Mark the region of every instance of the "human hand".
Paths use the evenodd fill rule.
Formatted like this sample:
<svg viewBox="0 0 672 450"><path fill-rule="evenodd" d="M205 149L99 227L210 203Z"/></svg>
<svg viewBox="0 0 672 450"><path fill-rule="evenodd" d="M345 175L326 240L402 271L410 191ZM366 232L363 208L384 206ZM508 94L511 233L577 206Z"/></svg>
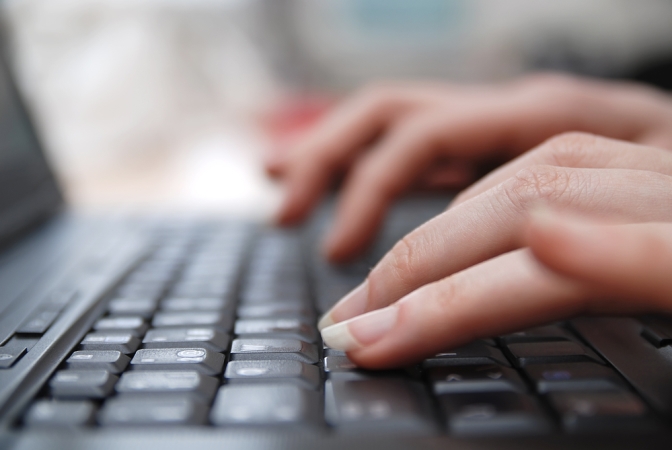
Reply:
<svg viewBox="0 0 672 450"><path fill-rule="evenodd" d="M408 364L479 338L485 338L584 313L672 312L672 222L672 211L672 153L666 150L582 134L561 135L501 167L460 195L450 209L405 236L372 270L364 283L343 299L320 321L323 339L330 347L347 351L349 358L362 367L381 368ZM528 212L541 202L551 208L622 224L612 225L567 217L551 212L529 216Z"/></svg>
<svg viewBox="0 0 672 450"><path fill-rule="evenodd" d="M345 261L363 250L378 230L390 203L400 194L415 185L463 187L473 181L479 164L489 160L509 160L557 134L568 131L582 131L644 144L672 149L672 100L662 92L632 84L589 80L556 75L535 75L512 83L488 86L433 84L385 84L365 89L345 102L309 133L303 141L284 157L274 154L267 164L268 172L284 180L287 195L278 216L279 224L294 224L304 219L320 199L335 177L344 172L346 176L334 223L324 243L324 252L331 261Z"/></svg>

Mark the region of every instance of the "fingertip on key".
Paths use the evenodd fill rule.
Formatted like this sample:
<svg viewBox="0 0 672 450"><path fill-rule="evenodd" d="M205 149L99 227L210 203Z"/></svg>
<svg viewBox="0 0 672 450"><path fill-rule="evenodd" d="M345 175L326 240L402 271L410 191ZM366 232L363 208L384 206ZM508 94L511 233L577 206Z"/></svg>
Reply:
<svg viewBox="0 0 672 450"><path fill-rule="evenodd" d="M333 349L347 352L359 349L373 344L377 342L390 332L394 327L397 321L398 311L398 307L394 305L388 307L373 311L327 327L322 330L322 336L324 341L329 347Z"/></svg>

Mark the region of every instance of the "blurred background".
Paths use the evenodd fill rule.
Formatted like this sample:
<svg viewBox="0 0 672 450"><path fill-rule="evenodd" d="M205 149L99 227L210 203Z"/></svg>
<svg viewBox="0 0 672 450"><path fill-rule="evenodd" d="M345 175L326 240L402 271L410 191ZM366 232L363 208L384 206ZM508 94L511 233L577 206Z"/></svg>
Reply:
<svg viewBox="0 0 672 450"><path fill-rule="evenodd" d="M672 3L668 0L565 0L557 3L534 0L5 0L2 4L14 67L71 204L78 208L170 209L252 217L268 217L280 200L280 188L267 180L260 165L263 153L274 146L286 146L340 98L367 83L383 79L439 79L463 82L502 81L530 71L551 69L603 77L639 79L669 88L672 83Z"/></svg>

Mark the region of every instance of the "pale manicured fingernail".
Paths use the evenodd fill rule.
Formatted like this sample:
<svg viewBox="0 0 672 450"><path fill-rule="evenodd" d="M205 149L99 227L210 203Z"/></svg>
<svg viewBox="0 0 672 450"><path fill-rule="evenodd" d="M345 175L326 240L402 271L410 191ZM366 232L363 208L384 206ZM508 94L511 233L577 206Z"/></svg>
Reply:
<svg viewBox="0 0 672 450"><path fill-rule="evenodd" d="M370 312L354 318L330 326L322 330L322 337L327 346L335 350L346 351L352 351L372 344L378 341L390 331L394 326L397 320L398 310L398 306L391 306L385 308Z"/></svg>
<svg viewBox="0 0 672 450"><path fill-rule="evenodd" d="M368 300L368 281L365 281L340 300L322 317L318 323L318 329L321 330L336 323L346 320L359 315L365 311Z"/></svg>

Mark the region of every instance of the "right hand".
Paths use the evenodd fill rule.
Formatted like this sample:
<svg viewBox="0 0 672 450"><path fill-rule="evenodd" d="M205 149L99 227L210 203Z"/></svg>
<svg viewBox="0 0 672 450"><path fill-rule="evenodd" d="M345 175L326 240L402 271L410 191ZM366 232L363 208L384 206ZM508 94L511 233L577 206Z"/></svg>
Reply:
<svg viewBox="0 0 672 450"><path fill-rule="evenodd" d="M371 368L398 367L481 338L496 336L581 314L637 314L653 312L672 312L672 203L672 151L577 133L570 133L553 138L488 175L458 197L451 208L408 234L373 268L362 285L338 302L319 323L324 342L331 348L348 352L348 357L359 366ZM552 211L533 217L530 229L529 213L542 203Z"/></svg>
<svg viewBox="0 0 672 450"><path fill-rule="evenodd" d="M278 223L285 225L300 222L308 215L337 176L345 171L346 178L333 226L325 240L324 252L331 261L346 261L361 252L373 239L393 199L416 184L464 187L475 179L477 165L488 160L509 160L557 134L568 131L582 131L672 150L672 100L665 93L634 84L591 80L557 75L536 75L506 84L485 86L436 84L386 84L368 88L346 101L310 132L303 141L284 157L275 154L266 166L269 173L284 180L287 196L278 215Z"/></svg>

